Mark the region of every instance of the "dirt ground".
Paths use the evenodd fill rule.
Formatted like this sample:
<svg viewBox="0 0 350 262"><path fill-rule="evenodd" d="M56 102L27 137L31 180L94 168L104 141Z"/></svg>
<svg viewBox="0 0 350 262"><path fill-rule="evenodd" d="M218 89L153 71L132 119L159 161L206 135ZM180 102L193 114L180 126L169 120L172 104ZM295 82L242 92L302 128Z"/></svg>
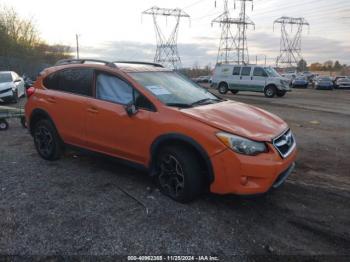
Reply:
<svg viewBox="0 0 350 262"><path fill-rule="evenodd" d="M296 137L299 151L296 170L281 188L263 196L252 198L208 194L189 204L179 204L162 195L153 185L147 174L119 163L112 159L81 151L69 151L60 161L50 162L42 160L35 151L31 136L14 119L9 130L0 133L0 254L5 255L19 254L24 255L149 255L167 254L188 255L216 255L223 261L233 261L233 255L324 255L327 261L340 261L335 255L350 255L350 90L319 91L309 90L294 90L282 98L269 99L258 93L240 93L236 95L229 94L224 97L258 106L278 115L288 122Z"/></svg>

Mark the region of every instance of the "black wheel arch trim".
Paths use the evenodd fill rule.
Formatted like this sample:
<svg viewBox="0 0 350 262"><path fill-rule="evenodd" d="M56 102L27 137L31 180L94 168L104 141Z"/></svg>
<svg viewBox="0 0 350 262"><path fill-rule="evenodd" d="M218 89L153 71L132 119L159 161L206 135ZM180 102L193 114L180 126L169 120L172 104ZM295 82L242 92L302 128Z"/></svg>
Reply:
<svg viewBox="0 0 350 262"><path fill-rule="evenodd" d="M214 174L212 164L208 154L204 148L196 141L192 138L186 135L179 133L168 133L160 136L155 139L151 146L150 152L151 154L151 159L149 165L150 172L151 176L154 176L156 171L155 168L155 163L156 155L157 151L161 145L165 142L169 142L180 141L186 143L194 148L205 161L205 166L207 171L206 174L209 183L211 184L214 180Z"/></svg>
<svg viewBox="0 0 350 262"><path fill-rule="evenodd" d="M53 124L56 130L57 130L56 126L51 116L44 110L40 108L37 108L33 110L29 118L29 123L28 128L31 135L33 135L34 128L33 121L31 121L37 117L41 119L45 118L46 119L50 120Z"/></svg>

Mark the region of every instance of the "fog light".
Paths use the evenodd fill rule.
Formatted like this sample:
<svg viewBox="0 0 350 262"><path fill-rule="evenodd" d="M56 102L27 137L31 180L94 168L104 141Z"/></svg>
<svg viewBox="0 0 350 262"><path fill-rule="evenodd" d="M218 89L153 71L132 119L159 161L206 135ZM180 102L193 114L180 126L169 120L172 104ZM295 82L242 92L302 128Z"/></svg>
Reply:
<svg viewBox="0 0 350 262"><path fill-rule="evenodd" d="M244 176L242 176L240 180L240 181L242 185L246 185L248 182L248 177Z"/></svg>

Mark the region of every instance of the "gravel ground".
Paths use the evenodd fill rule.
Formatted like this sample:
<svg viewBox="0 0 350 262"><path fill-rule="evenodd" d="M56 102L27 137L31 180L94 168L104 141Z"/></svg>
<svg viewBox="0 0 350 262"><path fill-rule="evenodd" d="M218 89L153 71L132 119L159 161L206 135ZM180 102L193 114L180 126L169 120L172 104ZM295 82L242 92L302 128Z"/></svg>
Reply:
<svg viewBox="0 0 350 262"><path fill-rule="evenodd" d="M233 196L204 195L196 201L185 205L174 202L161 194L153 185L145 172L120 164L117 160L84 151L69 150L61 160L53 162L42 160L35 151L31 136L14 120L10 121L10 129L0 133L0 255L137 255L178 254L215 255L222 258L233 255L328 255L330 259L334 255L350 255L350 160L350 91L336 90L332 92L311 90L296 90L281 99L267 99L261 94L250 93L224 96L229 98L259 106L280 116L287 121L296 135L299 151L296 171L292 174L283 187L266 195L254 198L244 198Z"/></svg>

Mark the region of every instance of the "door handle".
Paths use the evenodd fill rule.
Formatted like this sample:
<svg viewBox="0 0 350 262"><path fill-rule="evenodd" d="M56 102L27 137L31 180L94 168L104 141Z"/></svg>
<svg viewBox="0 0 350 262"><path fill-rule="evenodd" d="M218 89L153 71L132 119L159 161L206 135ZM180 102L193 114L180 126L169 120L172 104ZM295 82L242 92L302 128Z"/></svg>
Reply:
<svg viewBox="0 0 350 262"><path fill-rule="evenodd" d="M90 107L86 110L91 113L96 113L94 114L98 113L98 109L95 107Z"/></svg>
<svg viewBox="0 0 350 262"><path fill-rule="evenodd" d="M253 80L253 77L251 77L251 80Z"/></svg>
<svg viewBox="0 0 350 262"><path fill-rule="evenodd" d="M240 76L240 80L242 80L242 76Z"/></svg>
<svg viewBox="0 0 350 262"><path fill-rule="evenodd" d="M51 103L56 103L56 99L52 97L48 97L50 98L47 98L47 101Z"/></svg>

